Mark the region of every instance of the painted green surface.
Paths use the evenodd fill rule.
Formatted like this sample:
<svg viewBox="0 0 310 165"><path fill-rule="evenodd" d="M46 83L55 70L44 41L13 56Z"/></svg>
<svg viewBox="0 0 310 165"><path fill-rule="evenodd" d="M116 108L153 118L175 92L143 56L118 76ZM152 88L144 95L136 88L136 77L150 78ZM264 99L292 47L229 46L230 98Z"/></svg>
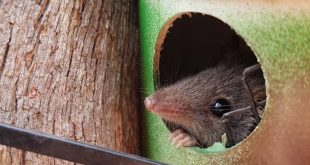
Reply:
<svg viewBox="0 0 310 165"><path fill-rule="evenodd" d="M246 40L258 57L262 65L264 73L267 78L267 93L284 93L287 89L292 88L291 84L296 81L302 82L302 86L310 87L310 11L308 7L271 4L256 4L252 1L243 2L243 1L206 1L200 0L195 1L175 0L139 0L140 35L142 72L144 95L149 95L154 91L153 76L153 58L156 40L159 32L161 28L168 19L178 13L188 11L205 13L217 17L229 25ZM226 156L225 153L216 153L225 150L222 145L218 144L210 149L190 148L176 148L169 143L168 138L169 132L161 120L157 117L145 111L143 124L144 154L148 157L155 160L172 164L200 164L204 162L220 164L227 164L233 160L237 160L245 152L250 149L245 147L234 152L233 156Z"/></svg>

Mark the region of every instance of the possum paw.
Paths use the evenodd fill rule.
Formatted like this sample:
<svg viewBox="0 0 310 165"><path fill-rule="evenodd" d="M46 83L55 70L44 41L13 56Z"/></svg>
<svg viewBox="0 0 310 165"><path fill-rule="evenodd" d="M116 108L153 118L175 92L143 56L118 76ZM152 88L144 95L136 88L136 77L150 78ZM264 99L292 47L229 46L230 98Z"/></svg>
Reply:
<svg viewBox="0 0 310 165"><path fill-rule="evenodd" d="M176 145L178 147L188 147L195 146L197 144L197 140L193 137L187 133L185 132L181 129L178 129L176 130L172 133L170 134L170 138L172 142L172 144Z"/></svg>

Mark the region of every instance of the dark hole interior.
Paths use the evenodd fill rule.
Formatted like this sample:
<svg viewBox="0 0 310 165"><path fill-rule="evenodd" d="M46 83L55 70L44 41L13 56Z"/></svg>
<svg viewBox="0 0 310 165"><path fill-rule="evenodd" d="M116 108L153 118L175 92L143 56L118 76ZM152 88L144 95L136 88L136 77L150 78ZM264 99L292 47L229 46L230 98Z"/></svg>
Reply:
<svg viewBox="0 0 310 165"><path fill-rule="evenodd" d="M161 47L159 62L159 72L154 74L159 86L163 85L165 86L175 82L185 77L199 72L206 68L216 65L226 53L237 51L235 50L246 52L238 55L247 55L245 62L251 65L257 63L257 60L254 54L241 37L232 29L226 24L220 20L214 17L197 13L192 13L190 14L185 14L173 21L173 25L169 28L165 38ZM241 58L236 55L235 58Z"/></svg>

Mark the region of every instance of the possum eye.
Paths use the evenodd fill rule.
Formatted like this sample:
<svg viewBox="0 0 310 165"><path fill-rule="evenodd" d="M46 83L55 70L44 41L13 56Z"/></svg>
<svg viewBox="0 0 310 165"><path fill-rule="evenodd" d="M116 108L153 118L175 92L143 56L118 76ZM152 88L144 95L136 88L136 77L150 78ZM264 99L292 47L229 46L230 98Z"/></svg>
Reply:
<svg viewBox="0 0 310 165"><path fill-rule="evenodd" d="M219 99L215 100L211 105L211 109L210 107L212 113L216 116L218 117L222 117L224 113L225 113L231 110L231 107L228 101L224 99Z"/></svg>

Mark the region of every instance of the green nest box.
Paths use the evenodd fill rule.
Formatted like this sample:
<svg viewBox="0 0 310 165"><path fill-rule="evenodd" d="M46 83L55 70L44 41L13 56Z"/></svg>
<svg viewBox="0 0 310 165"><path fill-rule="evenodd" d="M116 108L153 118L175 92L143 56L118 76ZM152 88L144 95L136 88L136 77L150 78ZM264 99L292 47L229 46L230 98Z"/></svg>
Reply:
<svg viewBox="0 0 310 165"><path fill-rule="evenodd" d="M146 111L143 116L143 125L144 155L152 159L170 164L281 164L302 164L310 160L310 108L310 3L306 1L249 1L245 0L235 1L226 1L204 0L190 1L139 0L141 57L142 67L142 78L146 96L151 94L177 72L187 76L196 69L200 70L208 65L207 61L212 58L220 60L221 51L225 51L225 45L234 44L235 37L253 52L253 55L261 65L265 77L267 100L265 111L262 120L255 130L242 142L230 148L225 148L220 142L206 149L196 147L178 148L170 144L168 137L170 132L163 121L158 117Z"/></svg>

